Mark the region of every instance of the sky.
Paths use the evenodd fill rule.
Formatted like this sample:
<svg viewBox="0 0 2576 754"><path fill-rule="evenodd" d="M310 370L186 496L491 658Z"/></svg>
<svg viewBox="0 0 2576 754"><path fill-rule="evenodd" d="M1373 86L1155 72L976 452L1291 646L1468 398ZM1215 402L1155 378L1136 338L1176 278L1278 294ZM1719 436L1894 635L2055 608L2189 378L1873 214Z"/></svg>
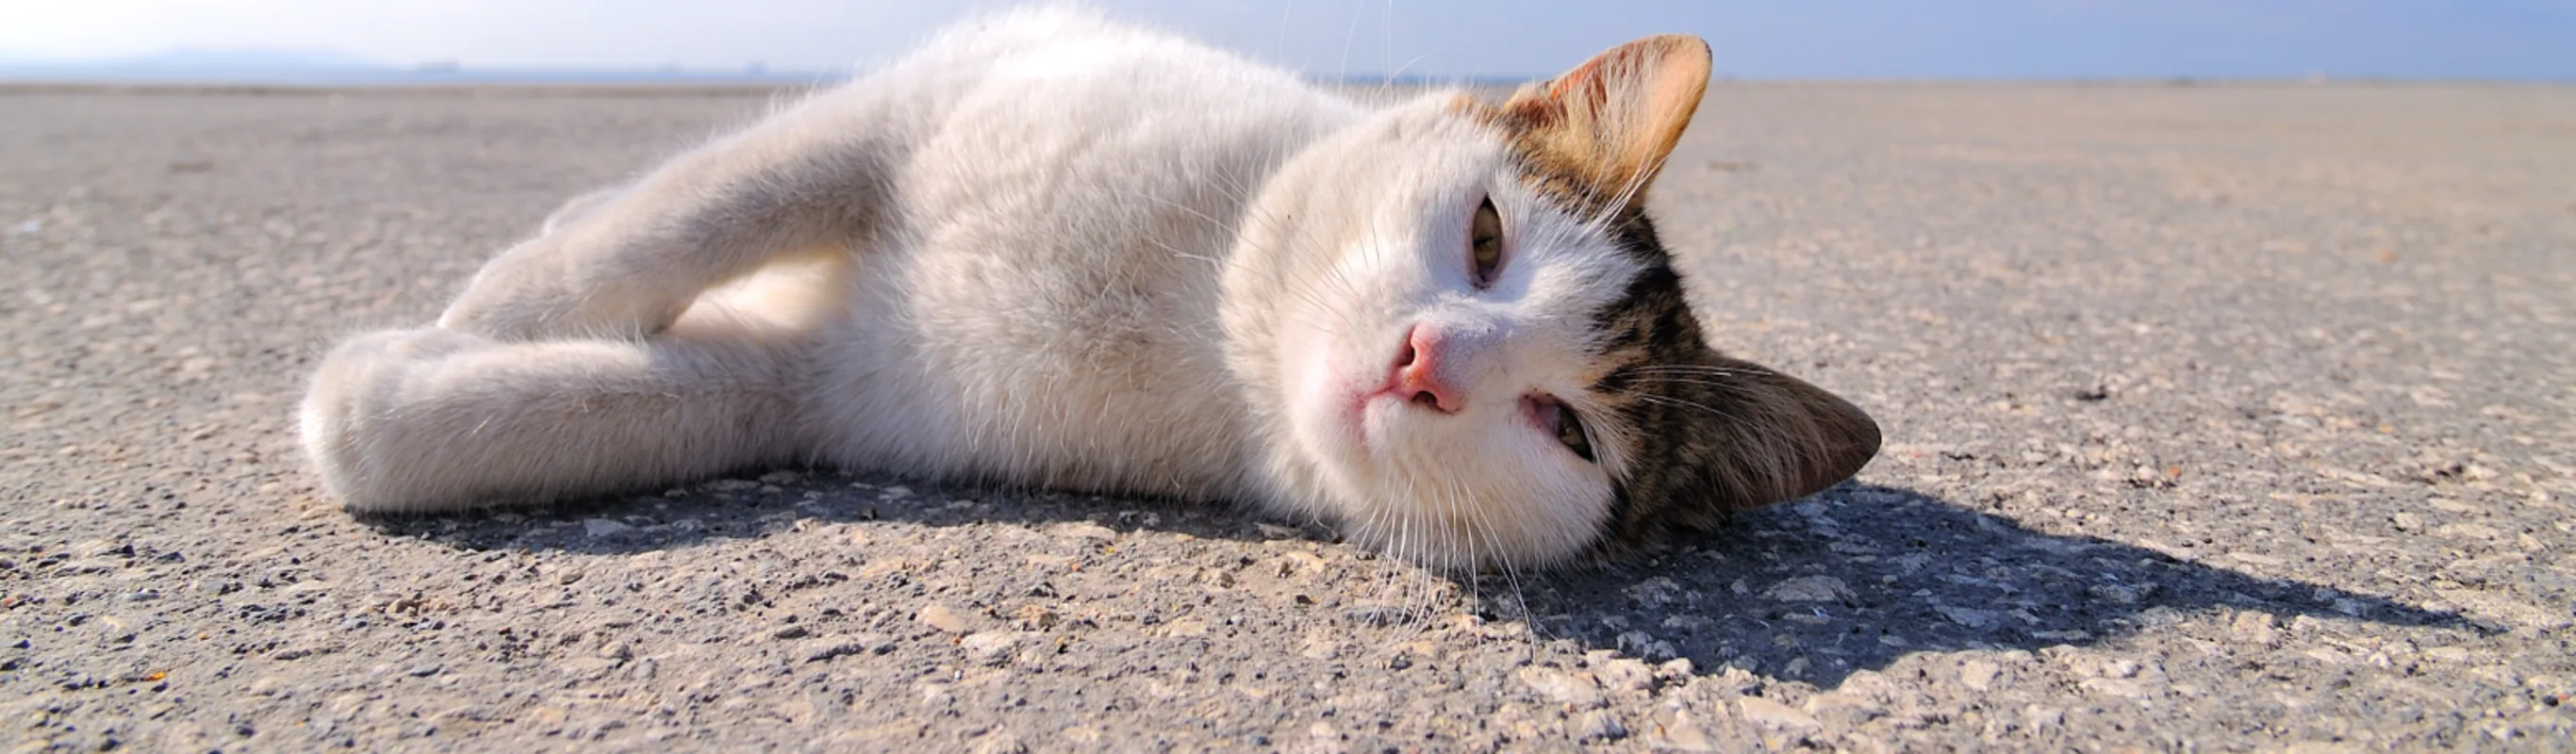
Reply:
<svg viewBox="0 0 2576 754"><path fill-rule="evenodd" d="M1612 44L1653 33L1692 33L1711 40L1718 74L1740 78L2007 79L2124 78L2348 78L2576 80L2576 0L1709 0L1660 2L1493 0L1095 0L1091 5L1121 17L1182 32L1240 52L1319 75L1535 77L1553 74ZM181 49L335 51L397 66L450 62L470 69L530 68L740 70L756 63L772 71L838 71L892 58L945 22L1016 3L906 0L0 0L0 59L115 59Z"/></svg>

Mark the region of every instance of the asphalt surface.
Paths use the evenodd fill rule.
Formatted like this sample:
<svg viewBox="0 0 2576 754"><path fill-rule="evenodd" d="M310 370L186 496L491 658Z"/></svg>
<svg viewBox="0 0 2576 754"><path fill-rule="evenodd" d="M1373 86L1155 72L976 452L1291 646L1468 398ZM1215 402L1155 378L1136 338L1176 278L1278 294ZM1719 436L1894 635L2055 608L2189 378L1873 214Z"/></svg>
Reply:
<svg viewBox="0 0 2576 754"><path fill-rule="evenodd" d="M1363 751L1594 748L2566 750L2576 724L2576 185L2576 89L2562 87L1718 85L1654 200L1721 346L1842 391L1879 417L1890 445L1853 483L1608 569L1444 579L1335 543L1330 530L1200 502L1113 499L790 470L566 507L429 518L354 518L321 499L292 439L299 384L331 338L362 329L427 323L486 255L531 229L556 202L763 112L767 92L452 91L227 93L0 89L0 726L8 750L946 749L1004 751L1272 748Z"/></svg>

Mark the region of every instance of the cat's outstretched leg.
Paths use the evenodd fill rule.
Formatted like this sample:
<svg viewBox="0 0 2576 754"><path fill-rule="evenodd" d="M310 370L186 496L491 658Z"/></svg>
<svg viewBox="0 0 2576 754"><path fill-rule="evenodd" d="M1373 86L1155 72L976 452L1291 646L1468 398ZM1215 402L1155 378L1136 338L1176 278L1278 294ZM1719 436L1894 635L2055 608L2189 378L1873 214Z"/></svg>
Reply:
<svg viewBox="0 0 2576 754"><path fill-rule="evenodd" d="M579 197L548 220L546 232L491 259L438 321L443 328L509 341L594 337L635 338L663 331L704 290L754 271L784 255L856 248L886 209L887 169L897 148L866 99L826 97L674 159L628 186Z"/></svg>
<svg viewBox="0 0 2576 754"><path fill-rule="evenodd" d="M354 511L428 511L606 493L680 481L743 467L789 461L802 452L796 425L798 351L748 338L659 337L649 340L568 340L512 344L445 328L376 332L343 343L325 359L301 408L302 440L331 493Z"/></svg>
<svg viewBox="0 0 2576 754"><path fill-rule="evenodd" d="M626 191L625 185L595 190L579 195L567 201L548 216L541 224L540 235L549 235L583 217Z"/></svg>

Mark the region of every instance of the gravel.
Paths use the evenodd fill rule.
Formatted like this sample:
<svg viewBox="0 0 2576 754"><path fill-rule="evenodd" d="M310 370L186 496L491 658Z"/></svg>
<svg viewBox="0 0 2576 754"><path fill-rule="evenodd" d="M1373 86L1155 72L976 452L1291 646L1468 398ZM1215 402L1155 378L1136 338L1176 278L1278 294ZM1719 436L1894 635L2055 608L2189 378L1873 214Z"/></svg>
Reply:
<svg viewBox="0 0 2576 754"><path fill-rule="evenodd" d="M2576 90L2563 87L1720 84L1657 189L1656 204L1716 340L1853 397L1886 427L1887 450L1853 482L1605 569L1445 578L1359 552L1311 522L1264 520L1219 505L979 488L821 470L777 470L621 499L440 517L354 518L321 499L294 446L292 406L323 345L358 329L426 322L489 252L530 231L555 202L762 112L775 94L718 90L0 90L0 597L0 741L13 750L591 749L1289 749L2184 748L2567 749L2576 684L2576 295Z"/></svg>

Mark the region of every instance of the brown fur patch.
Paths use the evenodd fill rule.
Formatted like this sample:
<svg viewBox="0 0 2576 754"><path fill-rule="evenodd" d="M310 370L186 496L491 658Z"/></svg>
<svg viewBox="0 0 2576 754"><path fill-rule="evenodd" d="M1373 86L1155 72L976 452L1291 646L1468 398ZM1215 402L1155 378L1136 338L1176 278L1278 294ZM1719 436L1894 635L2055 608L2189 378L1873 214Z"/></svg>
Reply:
<svg viewBox="0 0 2576 754"><path fill-rule="evenodd" d="M1610 49L1554 80L1524 86L1500 107L1474 106L1468 114L1511 135L1514 151L1544 180L1539 187L1560 201L1583 211L1582 218L1598 217L1623 205L1641 204L1644 191L1689 124L1704 93L1709 69L1708 45L1693 36L1663 35L1633 41Z"/></svg>
<svg viewBox="0 0 2576 754"><path fill-rule="evenodd" d="M1613 337L1601 358L1621 365L1594 386L1595 399L1613 406L1612 412L1637 440L1625 478L1617 480L1619 497L1602 546L1622 550L1649 541L1671 528L1703 528L1723 520L1725 514L1809 495L1852 476L1877 452L1881 438L1876 424L1856 406L1812 385L1761 366L1724 355L1706 345L1668 268L1655 268L1631 287L1630 295L1599 313L1600 326Z"/></svg>

